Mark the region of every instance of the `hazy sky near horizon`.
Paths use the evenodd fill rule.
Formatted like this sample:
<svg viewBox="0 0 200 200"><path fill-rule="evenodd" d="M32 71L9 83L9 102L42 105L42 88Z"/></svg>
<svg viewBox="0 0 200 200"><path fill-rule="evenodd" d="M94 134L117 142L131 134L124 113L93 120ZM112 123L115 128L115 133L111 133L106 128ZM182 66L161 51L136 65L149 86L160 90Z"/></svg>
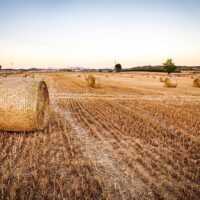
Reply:
<svg viewBox="0 0 200 200"><path fill-rule="evenodd" d="M0 0L0 65L10 67L13 61L14 67L50 67L55 66L59 67L74 66L113 67L115 59L125 67L162 64L168 58L172 58L177 65L200 65L200 0L92 0Z"/></svg>

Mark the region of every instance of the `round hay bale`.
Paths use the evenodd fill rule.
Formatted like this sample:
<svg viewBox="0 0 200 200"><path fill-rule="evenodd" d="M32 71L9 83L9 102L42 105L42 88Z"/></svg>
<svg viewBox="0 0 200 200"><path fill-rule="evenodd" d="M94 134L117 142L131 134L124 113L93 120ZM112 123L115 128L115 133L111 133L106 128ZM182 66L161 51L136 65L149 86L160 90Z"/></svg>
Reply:
<svg viewBox="0 0 200 200"><path fill-rule="evenodd" d="M177 83L176 79L172 78L165 78L164 85L165 87L172 88L176 88L177 87Z"/></svg>
<svg viewBox="0 0 200 200"><path fill-rule="evenodd" d="M3 77L7 77L7 74L3 74Z"/></svg>
<svg viewBox="0 0 200 200"><path fill-rule="evenodd" d="M86 78L84 79L86 80L89 87L94 87L95 83L95 77L91 75L90 75Z"/></svg>
<svg viewBox="0 0 200 200"><path fill-rule="evenodd" d="M194 78L193 85L195 87L200 87L200 77L199 77L195 79Z"/></svg>
<svg viewBox="0 0 200 200"><path fill-rule="evenodd" d="M19 132L24 131L31 131L42 130L48 125L49 117L49 95L47 86L45 82L41 80L37 79L17 77L13 78L9 77L10 78L0 79L0 130L3 131Z"/></svg>
<svg viewBox="0 0 200 200"><path fill-rule="evenodd" d="M164 82L165 81L165 77L160 77L160 82Z"/></svg>

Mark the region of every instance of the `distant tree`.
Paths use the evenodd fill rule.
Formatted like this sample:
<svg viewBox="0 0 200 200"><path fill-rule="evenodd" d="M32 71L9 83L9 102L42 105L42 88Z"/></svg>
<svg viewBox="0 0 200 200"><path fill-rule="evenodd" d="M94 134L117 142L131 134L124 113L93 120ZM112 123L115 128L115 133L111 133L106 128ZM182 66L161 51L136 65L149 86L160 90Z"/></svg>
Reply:
<svg viewBox="0 0 200 200"><path fill-rule="evenodd" d="M122 69L122 68L121 64L116 64L115 67L116 72L120 72Z"/></svg>
<svg viewBox="0 0 200 200"><path fill-rule="evenodd" d="M1 71L2 67L0 64L0 69Z"/></svg>
<svg viewBox="0 0 200 200"><path fill-rule="evenodd" d="M172 59L167 59L165 63L163 63L163 67L165 71L169 74L172 72L173 72L177 69L176 68L175 64L174 64Z"/></svg>

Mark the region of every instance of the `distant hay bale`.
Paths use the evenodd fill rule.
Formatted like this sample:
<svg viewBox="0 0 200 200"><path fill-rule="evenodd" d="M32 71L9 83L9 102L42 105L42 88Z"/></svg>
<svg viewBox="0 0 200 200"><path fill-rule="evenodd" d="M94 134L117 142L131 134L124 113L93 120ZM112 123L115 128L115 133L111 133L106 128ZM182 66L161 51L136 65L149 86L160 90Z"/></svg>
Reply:
<svg viewBox="0 0 200 200"><path fill-rule="evenodd" d="M133 74L132 76L131 74L131 78L134 78Z"/></svg>
<svg viewBox="0 0 200 200"><path fill-rule="evenodd" d="M95 83L95 77L93 75L90 75L84 79L86 80L89 87L94 87Z"/></svg>
<svg viewBox="0 0 200 200"><path fill-rule="evenodd" d="M200 77L199 77L195 79L194 78L193 85L195 87L200 87Z"/></svg>
<svg viewBox="0 0 200 200"><path fill-rule="evenodd" d="M192 79L194 79L194 76L189 77Z"/></svg>
<svg viewBox="0 0 200 200"><path fill-rule="evenodd" d="M176 79L172 78L165 78L164 85L165 87L172 88L176 88L177 87L177 83Z"/></svg>
<svg viewBox="0 0 200 200"><path fill-rule="evenodd" d="M165 81L165 77L160 77L160 82L164 82Z"/></svg>
<svg viewBox="0 0 200 200"><path fill-rule="evenodd" d="M30 74L30 78L34 78L35 77L34 74Z"/></svg>
<svg viewBox="0 0 200 200"><path fill-rule="evenodd" d="M157 76L153 76L154 80L156 77Z"/></svg>
<svg viewBox="0 0 200 200"><path fill-rule="evenodd" d="M82 75L78 75L79 79L81 76Z"/></svg>
<svg viewBox="0 0 200 200"><path fill-rule="evenodd" d="M26 131L32 131L41 130L48 125L49 117L49 95L47 86L45 82L41 80L37 79L17 77L13 78L9 77L10 78L0 79L0 131L11 131L15 132Z"/></svg>
<svg viewBox="0 0 200 200"><path fill-rule="evenodd" d="M28 74L26 72L24 75L23 73L23 77L28 77Z"/></svg>
<svg viewBox="0 0 200 200"><path fill-rule="evenodd" d="M3 77L7 77L7 74L3 74Z"/></svg>

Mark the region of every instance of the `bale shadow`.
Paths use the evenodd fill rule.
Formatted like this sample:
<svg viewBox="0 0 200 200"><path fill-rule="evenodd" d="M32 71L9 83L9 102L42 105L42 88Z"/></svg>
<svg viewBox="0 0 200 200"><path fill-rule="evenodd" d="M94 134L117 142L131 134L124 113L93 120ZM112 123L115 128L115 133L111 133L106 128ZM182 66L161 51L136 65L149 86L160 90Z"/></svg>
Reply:
<svg viewBox="0 0 200 200"><path fill-rule="evenodd" d="M39 130L25 131L1 131L0 129L0 134L9 135L32 135L37 133L48 134L49 132L49 125L50 127L49 123L48 126L43 129Z"/></svg>

